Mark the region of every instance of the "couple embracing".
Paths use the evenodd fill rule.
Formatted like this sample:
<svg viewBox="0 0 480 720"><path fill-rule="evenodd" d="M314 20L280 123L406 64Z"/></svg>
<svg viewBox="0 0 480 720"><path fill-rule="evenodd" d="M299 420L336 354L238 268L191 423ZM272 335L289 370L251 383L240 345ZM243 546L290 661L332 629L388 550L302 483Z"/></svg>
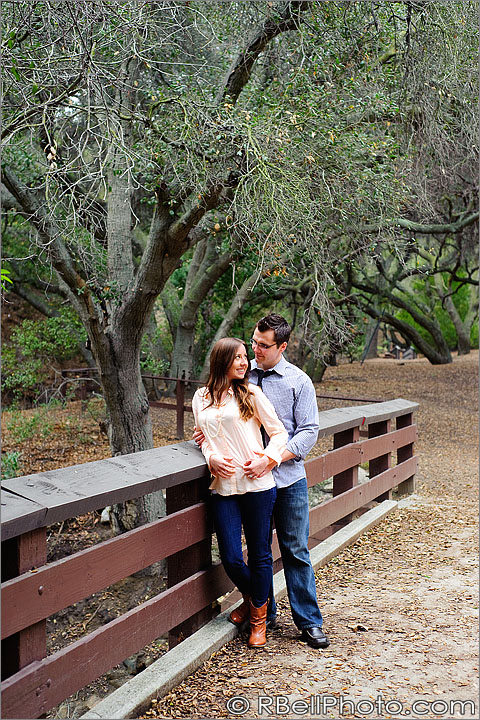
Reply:
<svg viewBox="0 0 480 720"><path fill-rule="evenodd" d="M323 619L317 603L315 579L308 551L309 517L308 495L303 460L315 443L318 435L318 413L315 391L309 376L283 357L292 328L281 315L271 314L257 322L251 342L255 360L250 364L245 343L237 338L224 338L216 343L211 353L209 377L206 386L196 392L192 404L196 426L194 438L201 447L213 479L211 485L211 506L221 559L228 575L243 595L243 602L229 617L238 627L250 621L249 647L263 647L266 643L266 630L276 628L276 607L273 591L271 540L273 516L280 548L293 620L301 632L302 639L315 648L327 648L330 642L322 630ZM247 547L248 561L244 563L242 549L242 526Z"/></svg>

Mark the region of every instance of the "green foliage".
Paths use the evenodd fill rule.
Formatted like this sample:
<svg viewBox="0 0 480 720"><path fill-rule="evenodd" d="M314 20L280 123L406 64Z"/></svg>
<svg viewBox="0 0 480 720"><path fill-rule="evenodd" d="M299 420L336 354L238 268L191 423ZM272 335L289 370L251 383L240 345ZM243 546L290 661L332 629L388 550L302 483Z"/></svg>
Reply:
<svg viewBox="0 0 480 720"><path fill-rule="evenodd" d="M38 387L46 378L47 373L43 362L40 358L30 357L22 357L21 352L18 352L15 346L4 343L1 350L3 371L2 376L2 390L12 390L17 398L26 394Z"/></svg>
<svg viewBox="0 0 480 720"><path fill-rule="evenodd" d="M49 415L49 404L40 407L34 411L23 411L16 409L7 412L7 419L6 423L7 429L11 434L13 441L17 443L21 443L35 436L42 438L46 438L52 433L54 425L54 420Z"/></svg>
<svg viewBox="0 0 480 720"><path fill-rule="evenodd" d="M1 479L5 480L19 476L22 472L21 467L21 461L22 455L20 451L8 451L10 452L3 453L1 459Z"/></svg>
<svg viewBox="0 0 480 720"><path fill-rule="evenodd" d="M231 3L228 14L222 2L155 3L83 1L6 3L3 40L3 61L8 90L5 100L5 165L17 175L25 188L36 188L54 232L48 242L26 231L19 212L9 212L10 257L38 257L39 272L30 260L26 280L49 276L48 255L58 236L86 284L69 286L74 297L91 294L98 316L114 316L127 292L117 277L109 277L107 254L116 218L108 217L113 177L129 177L135 230L147 237L153 216L164 228L158 240L193 211L210 208L192 229L180 267L175 258L149 294L160 293L170 271L169 321L178 322L195 233L208 232L208 222L223 225L218 245L230 249L236 263L236 277L227 272L201 306L195 339L197 364L227 311L235 290L252 267L272 265L272 278L265 272L259 282L264 298L257 302L253 292L232 331L247 338L259 311L279 308L305 319L309 329L302 337L312 348L338 346L351 342L351 319L340 308L342 297L355 295L345 281L353 264L363 272L364 258L403 254L408 235L388 225L368 232L364 228L398 216L422 218L457 216L477 202L466 195L463 181L477 144L471 68L478 50L476 11L473 2L386 3ZM74 350L60 327L41 332L26 326L3 355L7 377L3 386L20 393L43 382L44 362ZM290 30L277 34L255 61L239 99L222 94L228 69L264 22L275 23L286 6L303 6ZM143 371L164 374L172 348L166 323L143 339L140 362ZM465 204L448 215L434 201L446 191L451 177L456 177L453 194ZM206 203L211 187L224 187L214 206ZM441 324L450 339L452 323L440 307ZM133 243L137 268L144 245ZM176 249L165 245L165 257Z"/></svg>
<svg viewBox="0 0 480 720"><path fill-rule="evenodd" d="M154 352L149 349L144 353L140 363L142 373L163 376L168 376L169 367L170 363L168 359L155 356Z"/></svg>
<svg viewBox="0 0 480 720"><path fill-rule="evenodd" d="M432 297L431 291L433 280L428 276L422 279L416 279L412 284L412 296L417 304L422 303L424 308L428 308L430 315L436 319L449 348L453 351L457 346L457 334L454 325L440 299ZM469 307L470 293L474 290L467 284L462 285L455 281L452 285L452 300L462 320L464 320ZM395 313L396 317L418 330L420 334L427 342L431 343L431 338L429 332L411 316L409 312L403 309ZM474 323L471 332L471 346L474 348L478 347L478 323Z"/></svg>
<svg viewBox="0 0 480 720"><path fill-rule="evenodd" d="M172 348L171 337L167 329L164 318L152 332L147 331L142 339L140 365L142 373L164 376L168 375L170 360L170 356Z"/></svg>
<svg viewBox="0 0 480 720"><path fill-rule="evenodd" d="M455 330L453 324L450 319L447 312L442 308L440 302L434 307L433 315L440 326L442 334L445 339L450 350L453 350L456 346L457 340ZM417 330L422 337L430 344L432 344L432 339L427 329L416 321L406 310L403 309L396 312L395 316Z"/></svg>
<svg viewBox="0 0 480 720"><path fill-rule="evenodd" d="M10 271L6 268L2 268L0 272L1 274L0 282L1 288L4 291L8 290L8 284L13 284L13 282L9 276L10 275Z"/></svg>
<svg viewBox="0 0 480 720"><path fill-rule="evenodd" d="M452 300L462 320L464 320L470 307L471 301L471 296L472 292L477 297L476 289L469 284L462 284L461 281L453 281L451 284ZM461 267L457 272L457 274L460 278L466 276ZM447 274L443 273L442 275L445 282L447 285L449 279Z"/></svg>
<svg viewBox="0 0 480 720"><path fill-rule="evenodd" d="M75 315L69 310L62 309L59 316L47 318L40 320L25 320L13 330L10 340L2 345L2 388L13 392L15 397L32 396L47 379L52 361L62 361L75 356L78 352L79 342L85 341L85 333Z"/></svg>

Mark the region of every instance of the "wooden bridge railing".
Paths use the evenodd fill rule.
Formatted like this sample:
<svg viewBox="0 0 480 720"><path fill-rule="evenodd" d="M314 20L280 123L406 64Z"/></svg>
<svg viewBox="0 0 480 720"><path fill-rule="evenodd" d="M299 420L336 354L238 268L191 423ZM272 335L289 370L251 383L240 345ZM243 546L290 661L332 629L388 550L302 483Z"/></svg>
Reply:
<svg viewBox="0 0 480 720"><path fill-rule="evenodd" d="M201 452L191 443L182 443L133 454L3 481L2 486L2 673L2 718L36 718L160 636L168 632L171 646L201 626L219 611L217 599L233 588L220 565L211 563L211 528L205 503L209 478ZM320 412L320 437L333 435L333 450L307 462L308 486L312 486L333 476L333 498L310 510L312 544L335 531L368 503L388 497L397 485L401 494L413 491L417 460L414 454L416 431L412 416L418 404L399 399L379 404ZM164 558L168 558L168 589L93 632L48 656L46 650L46 619L53 614ZM168 516L60 560L47 564L46 529L49 525L110 505L135 498L165 488ZM357 481L359 463L369 462L370 480L359 485ZM274 536L273 550L276 561L279 556L278 544ZM395 451L397 463L391 463Z"/></svg>

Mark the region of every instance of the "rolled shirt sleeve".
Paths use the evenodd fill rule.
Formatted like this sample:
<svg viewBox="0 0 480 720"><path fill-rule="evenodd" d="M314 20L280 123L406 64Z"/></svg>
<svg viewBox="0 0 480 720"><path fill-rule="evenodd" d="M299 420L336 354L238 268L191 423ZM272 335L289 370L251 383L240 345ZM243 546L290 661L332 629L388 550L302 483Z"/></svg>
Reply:
<svg viewBox="0 0 480 720"><path fill-rule="evenodd" d="M305 477L304 459L315 444L318 436L318 414L316 392L311 379L301 369L289 362L283 357L271 371L263 377L262 387L263 391L275 408L277 415L284 425L288 433L287 450L294 456L291 460L286 460L272 471L278 488L286 487ZM258 381L257 367L256 362L252 360L252 372L249 379L252 385L257 385Z"/></svg>
<svg viewBox="0 0 480 720"><path fill-rule="evenodd" d="M309 377L304 376L302 385L297 389L293 411L296 424L296 429L294 435L287 441L286 448L299 459L304 459L316 443L318 437L319 427L319 419L315 388Z"/></svg>

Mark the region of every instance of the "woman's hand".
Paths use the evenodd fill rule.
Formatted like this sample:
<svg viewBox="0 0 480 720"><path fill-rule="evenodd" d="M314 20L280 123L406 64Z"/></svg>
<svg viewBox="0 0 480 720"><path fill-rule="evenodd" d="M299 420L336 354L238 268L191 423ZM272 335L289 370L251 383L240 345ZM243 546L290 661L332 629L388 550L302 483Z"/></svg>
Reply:
<svg viewBox="0 0 480 720"><path fill-rule="evenodd" d="M211 473L216 477L225 477L227 478L233 476L235 472L235 467L233 463L233 458L229 457L223 457L219 455L211 455L209 461L209 465Z"/></svg>
<svg viewBox="0 0 480 720"><path fill-rule="evenodd" d="M195 426L193 430L193 439L200 448L205 440L205 436L203 432L198 428Z"/></svg>
<svg viewBox="0 0 480 720"><path fill-rule="evenodd" d="M277 465L277 463L266 455L255 451L254 453L254 457L245 462L242 468L247 478L252 479L263 477L267 472Z"/></svg>

